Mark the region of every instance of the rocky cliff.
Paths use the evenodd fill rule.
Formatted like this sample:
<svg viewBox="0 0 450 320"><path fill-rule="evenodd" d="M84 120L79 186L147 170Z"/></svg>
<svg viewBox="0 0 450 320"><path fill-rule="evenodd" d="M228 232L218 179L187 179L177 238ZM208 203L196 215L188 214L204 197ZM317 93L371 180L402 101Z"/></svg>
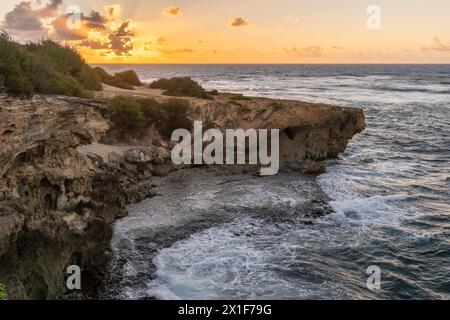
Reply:
<svg viewBox="0 0 450 320"><path fill-rule="evenodd" d="M106 248L111 237L111 223L124 214L124 204L151 196L151 176L164 175L176 169L170 164L168 142L161 141L158 145L122 146L110 146L98 143L111 127L105 116L108 107L100 101L63 97L37 96L31 100L19 100L0 95L0 282L6 284L9 297L23 299L36 299L74 297L65 287L66 267L72 264L81 265L83 272L83 295L94 289L101 277ZM201 119L219 128L277 128L282 130L281 155L282 164L308 172L323 172L326 158L335 157L344 150L349 139L364 128L364 116L361 110L311 104L294 101L279 101L257 98L246 101L233 101L226 95L220 95L214 101L195 99L190 99L192 120ZM138 91L138 95L150 96L156 99L167 99L155 91Z"/></svg>
<svg viewBox="0 0 450 320"><path fill-rule="evenodd" d="M344 151L350 139L365 128L365 120L363 110L354 108L345 108L322 104L315 104L298 101L265 99L266 98L254 98L238 101L229 98L234 95L222 94L213 102L194 103L194 118L201 118L205 123L209 123L212 127L224 129L231 128L280 129L280 159L281 167L297 169L305 173L323 173L326 168L326 159L336 158L338 154Z"/></svg>
<svg viewBox="0 0 450 320"><path fill-rule="evenodd" d="M75 148L81 144L89 144L99 139L110 126L101 114L105 111L105 105L81 99L61 97L36 97L31 100L19 100L1 96L0 101L0 142L1 146L0 179L0 282L6 283L9 297L14 298L52 298L61 296L65 293L63 287L66 266L71 264L88 265L100 257L99 253L103 252L102 244L107 243L111 235L110 224L121 212L123 198L116 177L100 171L89 158L79 154Z"/></svg>

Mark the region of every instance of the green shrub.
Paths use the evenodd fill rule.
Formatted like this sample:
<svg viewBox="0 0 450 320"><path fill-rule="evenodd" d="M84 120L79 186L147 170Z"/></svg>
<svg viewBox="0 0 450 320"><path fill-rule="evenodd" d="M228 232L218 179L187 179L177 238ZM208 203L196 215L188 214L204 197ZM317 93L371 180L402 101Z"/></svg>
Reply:
<svg viewBox="0 0 450 320"><path fill-rule="evenodd" d="M114 77L119 79L128 84L135 86L141 86L142 84L138 76L135 71L131 70L125 70L127 71L120 72L115 74Z"/></svg>
<svg viewBox="0 0 450 320"><path fill-rule="evenodd" d="M52 40L45 40L39 42L26 45L27 50L33 54L36 60L35 64L45 65L43 67L48 69L47 75L52 75L57 77L57 82L53 81L54 87L47 92L42 93L52 93L70 95L82 95L84 90L91 90L98 91L102 89L100 79L90 66L87 65L79 53L72 47L62 45ZM35 73L35 82L49 81L48 77L44 77Z"/></svg>
<svg viewBox="0 0 450 320"><path fill-rule="evenodd" d="M96 91L101 91L102 89L101 77L89 66L85 65L82 69L79 77L80 81L86 89Z"/></svg>
<svg viewBox="0 0 450 320"><path fill-rule="evenodd" d="M157 124L166 120L166 114L161 105L161 104L152 99L148 98L143 98L138 100L141 106L141 110L146 120L146 124L149 126L153 124Z"/></svg>
<svg viewBox="0 0 450 320"><path fill-rule="evenodd" d="M150 88L166 90L162 93L165 95L172 96L178 96L195 97L207 99L211 99L211 96L207 93L205 89L195 81L188 77L177 77L168 79L163 78L153 82L150 84Z"/></svg>
<svg viewBox="0 0 450 320"><path fill-rule="evenodd" d="M33 89L31 81L29 78L32 56L20 45L11 41L10 37L3 31L0 35L0 74L7 92L13 95L24 96L30 97L33 93Z"/></svg>
<svg viewBox="0 0 450 320"><path fill-rule="evenodd" d="M101 80L101 82L102 82L108 85L119 88L129 90L134 90L134 86L130 84L125 82L119 78L115 76L113 76L107 73L103 68L99 67L94 67L94 71Z"/></svg>
<svg viewBox="0 0 450 320"><path fill-rule="evenodd" d="M174 130L179 129L185 129L190 130L192 127L192 121L188 118L189 104L187 101L178 99L171 99L161 105L163 109L166 114L166 118L164 122L158 124L157 128L162 135L167 138L170 138Z"/></svg>
<svg viewBox="0 0 450 320"><path fill-rule="evenodd" d="M138 130L144 128L147 123L146 119L141 109L141 105L137 99L126 97L116 97L111 100L111 120L119 130L124 133L137 131Z"/></svg>
<svg viewBox="0 0 450 320"><path fill-rule="evenodd" d="M7 298L6 290L4 285L0 283L0 300L6 300Z"/></svg>
<svg viewBox="0 0 450 320"><path fill-rule="evenodd" d="M0 78L2 79L8 93L14 95L31 97L35 92L47 94L57 94L75 96L87 96L86 90L102 90L100 78L84 60L76 50L68 46L65 46L52 40L45 40L35 43L31 43L24 45L15 42L4 32L0 32Z"/></svg>
<svg viewBox="0 0 450 320"><path fill-rule="evenodd" d="M170 138L174 129L182 128L190 130L192 126L192 121L188 118L189 104L186 100L172 99L166 102L160 103L152 99L146 98L123 97L123 96L114 98L110 102L111 120L115 128L119 130L122 134L137 134L144 129L153 126L158 130L163 137Z"/></svg>

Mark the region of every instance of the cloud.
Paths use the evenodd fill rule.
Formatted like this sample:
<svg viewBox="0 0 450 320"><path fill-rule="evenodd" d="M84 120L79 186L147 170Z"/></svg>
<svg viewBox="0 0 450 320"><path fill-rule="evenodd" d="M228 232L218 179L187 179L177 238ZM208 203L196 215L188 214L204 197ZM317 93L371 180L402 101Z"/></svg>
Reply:
<svg viewBox="0 0 450 320"><path fill-rule="evenodd" d="M144 50L147 51L151 51L155 49L155 47L160 46L161 46L168 41L165 38L161 37L160 37L155 40L148 41L144 43Z"/></svg>
<svg viewBox="0 0 450 320"><path fill-rule="evenodd" d="M98 40L82 40L78 45L83 47L87 47L94 50L104 50L109 49L109 44L106 42L105 42Z"/></svg>
<svg viewBox="0 0 450 320"><path fill-rule="evenodd" d="M432 45L427 47L422 47L422 50L426 51L431 50L445 52L450 52L450 42L446 43L443 43L441 39L438 37L434 37Z"/></svg>
<svg viewBox="0 0 450 320"><path fill-rule="evenodd" d="M69 28L70 22L69 24L69 19L75 19L75 15L70 13L68 14L60 15L53 20L52 24L53 30L56 36L60 40L64 40L68 41L81 40L87 39L89 30L80 23L80 28Z"/></svg>
<svg viewBox="0 0 450 320"><path fill-rule="evenodd" d="M291 48L284 48L284 51L289 55L299 57L319 57L323 56L323 48L319 46L315 45L311 46L310 46L302 48L295 47L295 46Z"/></svg>
<svg viewBox="0 0 450 320"><path fill-rule="evenodd" d="M99 12L93 11L88 15L81 14L81 18L79 28L69 28L70 24L68 20L75 17L71 13L58 16L52 23L54 33L60 40L69 41L80 41L76 45L89 48L95 50L108 50L118 56L123 56L130 55L134 47L133 42L134 33L131 29L131 19L121 23L117 29L111 31L112 25L107 22L116 14L119 9L117 6L108 6L106 9L106 16L102 16ZM93 40L89 39L89 32L97 31L106 38L103 40Z"/></svg>
<svg viewBox="0 0 450 320"><path fill-rule="evenodd" d="M113 5L108 5L104 6L105 11L107 14L107 18L112 20L120 17L121 15L121 8L120 4L111 4Z"/></svg>
<svg viewBox="0 0 450 320"><path fill-rule="evenodd" d="M85 16L84 14L81 15L82 21L86 23L86 27L90 28L91 29L105 29L106 18L103 17L100 13L96 11L92 11L89 16Z"/></svg>
<svg viewBox="0 0 450 320"><path fill-rule="evenodd" d="M159 37L156 41L156 42L158 45L162 45L167 42L167 39L163 38L164 37Z"/></svg>
<svg viewBox="0 0 450 320"><path fill-rule="evenodd" d="M153 49L153 42L151 41L146 41L148 42L144 42L144 51L152 51Z"/></svg>
<svg viewBox="0 0 450 320"><path fill-rule="evenodd" d="M54 17L58 12L58 10L59 6L64 2L61 0L51 0L51 2L49 3L43 8L39 10L38 11L41 17L43 18L50 17Z"/></svg>
<svg viewBox="0 0 450 320"><path fill-rule="evenodd" d="M131 21L129 20L124 22L123 22L119 28L108 36L109 45L109 49L117 55L120 56L130 55L130 53L133 49L133 41L132 37L134 36L134 32L130 28Z"/></svg>
<svg viewBox="0 0 450 320"><path fill-rule="evenodd" d="M4 22L0 27L4 29L15 39L22 42L41 39L48 36L48 29L43 22L44 19L51 18L57 15L58 7L62 4L62 0L52 0L44 6L39 8L35 8L36 4L35 2L27 1L23 1L15 5L12 11L5 13Z"/></svg>
<svg viewBox="0 0 450 320"><path fill-rule="evenodd" d="M191 53L196 52L192 49L188 48L179 48L175 49L160 49L159 51L164 54L169 55L181 53Z"/></svg>
<svg viewBox="0 0 450 320"><path fill-rule="evenodd" d="M240 27L249 25L249 21L242 17L238 17L231 19L228 24L229 27Z"/></svg>
<svg viewBox="0 0 450 320"><path fill-rule="evenodd" d="M121 5L108 5L104 7L105 11L104 15L97 11L93 11L88 14L82 13L78 14L74 13L66 13L62 12L63 6L63 0L48 0L41 4L41 0L31 0L29 1L23 1L15 5L13 9L5 14L4 21L0 26L16 40L21 42L34 41L44 38L53 37L58 40L65 42L70 42L71 45L89 48L93 50L105 50L100 54L114 54L120 56L130 55L133 49L133 45L134 33L131 27L131 21L126 21L119 24L119 27L115 27L116 18L120 16L121 9ZM157 40L161 43L165 40Z"/></svg>
<svg viewBox="0 0 450 320"><path fill-rule="evenodd" d="M93 11L88 15L81 13L80 18L79 24L71 28L71 19L75 21L78 17L72 13L64 14L60 15L54 19L52 23L53 31L58 39L68 41L82 40L87 39L89 31L98 31L106 29L106 20L99 12Z"/></svg>
<svg viewBox="0 0 450 320"><path fill-rule="evenodd" d="M162 13L164 14L162 15L173 17L182 15L182 11L180 7L174 6L172 6L165 8Z"/></svg>
<svg viewBox="0 0 450 320"><path fill-rule="evenodd" d="M3 27L8 30L27 31L34 31L41 30L43 27L39 13L39 12L33 9L31 2L22 2L17 4L11 12L6 13Z"/></svg>

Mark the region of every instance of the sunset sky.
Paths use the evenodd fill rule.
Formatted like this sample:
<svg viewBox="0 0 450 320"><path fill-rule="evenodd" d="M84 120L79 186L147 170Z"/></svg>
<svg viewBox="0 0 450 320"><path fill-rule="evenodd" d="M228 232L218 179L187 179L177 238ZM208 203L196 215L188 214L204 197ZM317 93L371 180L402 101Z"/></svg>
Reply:
<svg viewBox="0 0 450 320"><path fill-rule="evenodd" d="M23 42L49 37L57 39L77 47L89 63L450 63L450 1L446 0L290 0L131 0L124 1L110 0L45 0L19 1L1 0L0 5L0 25L17 40ZM381 10L381 29L368 29L367 19L375 17L366 11L370 5L377 5ZM80 20L73 14L75 5L81 9Z"/></svg>

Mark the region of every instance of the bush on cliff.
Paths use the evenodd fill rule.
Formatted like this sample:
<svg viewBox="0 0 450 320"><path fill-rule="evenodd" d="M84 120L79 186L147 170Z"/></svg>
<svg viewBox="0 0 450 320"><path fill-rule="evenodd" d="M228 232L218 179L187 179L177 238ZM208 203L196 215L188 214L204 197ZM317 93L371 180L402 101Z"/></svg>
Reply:
<svg viewBox="0 0 450 320"><path fill-rule="evenodd" d="M189 104L187 101L178 99L172 99L160 105L164 111L166 116L162 122L157 123L157 128L162 135L169 140L174 130L179 129L191 129L192 123L190 119L188 118Z"/></svg>
<svg viewBox="0 0 450 320"><path fill-rule="evenodd" d="M6 32L0 32L0 80L4 85L8 93L13 95L31 97L34 93L57 94L75 96L86 96L88 90L102 90L100 77L86 64L84 60L76 50L68 46L65 46L52 40L45 40L35 43L23 45L13 41Z"/></svg>
<svg viewBox="0 0 450 320"><path fill-rule="evenodd" d="M6 290L3 284L0 283L0 300L5 300L7 299Z"/></svg>
<svg viewBox="0 0 450 320"><path fill-rule="evenodd" d="M212 98L202 86L195 81L188 77L176 77L168 79L163 78L153 82L150 84L150 88L157 89L161 89L165 90L162 94L170 96L175 96L196 97L206 99L210 99Z"/></svg>
<svg viewBox="0 0 450 320"><path fill-rule="evenodd" d="M142 108L141 103L137 100L132 98L126 97L116 97L111 100L111 119L114 124L124 133L132 131L136 131L145 127L146 123L146 119L141 109Z"/></svg>
<svg viewBox="0 0 450 320"><path fill-rule="evenodd" d="M28 75L31 73L32 57L26 50L25 48L16 43L12 42L9 36L3 31L0 35L0 82L2 82L8 92L14 95L30 96L33 92L33 88L32 83Z"/></svg>
<svg viewBox="0 0 450 320"><path fill-rule="evenodd" d="M99 67L95 67L94 70L96 74L100 77L101 81L102 82L110 86L127 90L132 90L134 89L133 85L125 81L119 77L108 74L103 68Z"/></svg>
<svg viewBox="0 0 450 320"><path fill-rule="evenodd" d="M237 94L237 95L232 96L231 95L230 100L236 101L239 101L252 100L250 97L247 97L241 94Z"/></svg>
<svg viewBox="0 0 450 320"><path fill-rule="evenodd" d="M135 86L141 86L142 84L138 76L134 70L125 70L127 71L120 72L115 74L114 77L117 78L126 83Z"/></svg>
<svg viewBox="0 0 450 320"><path fill-rule="evenodd" d="M153 126L158 130L163 137L170 138L172 133L175 129L181 128L191 130L192 123L188 116L189 105L187 101L178 99L172 99L168 101L160 103L152 99L146 98L122 97L114 97L110 102L111 120L114 126L122 135L129 134L135 135L144 130Z"/></svg>

